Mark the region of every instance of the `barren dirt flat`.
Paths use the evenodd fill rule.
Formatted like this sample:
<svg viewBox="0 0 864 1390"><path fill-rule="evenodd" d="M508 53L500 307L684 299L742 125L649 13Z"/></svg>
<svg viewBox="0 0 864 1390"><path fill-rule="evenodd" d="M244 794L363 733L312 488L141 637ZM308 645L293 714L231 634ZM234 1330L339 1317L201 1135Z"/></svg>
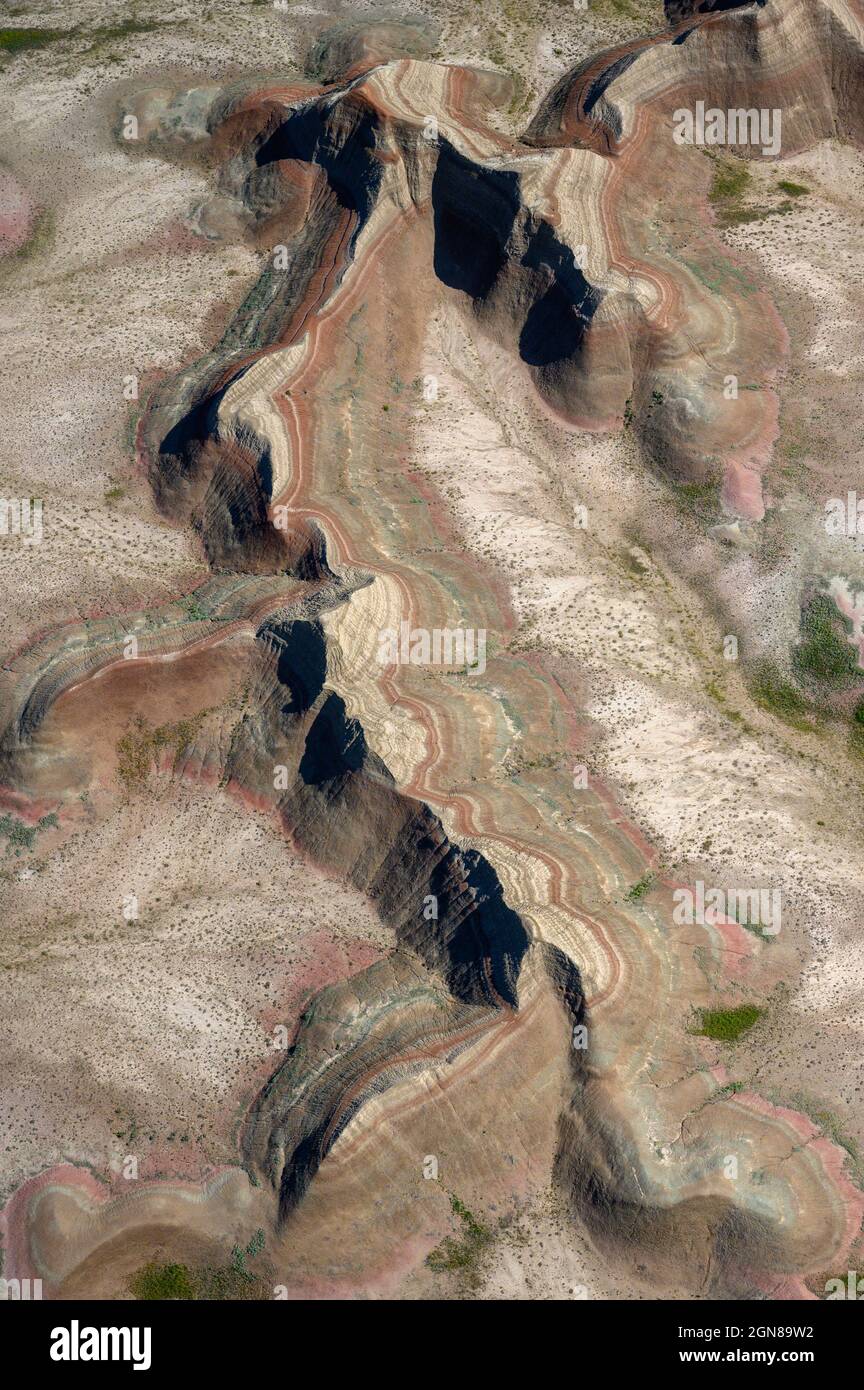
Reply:
<svg viewBox="0 0 864 1390"><path fill-rule="evenodd" d="M859 406L864 365L864 5L856 0L588 0L588 4L437 3L120 5L84 0L68 8L14 5L0 29L0 803L0 1233L6 1291L37 1279L47 1300L817 1300L864 1259L864 459Z"/></svg>

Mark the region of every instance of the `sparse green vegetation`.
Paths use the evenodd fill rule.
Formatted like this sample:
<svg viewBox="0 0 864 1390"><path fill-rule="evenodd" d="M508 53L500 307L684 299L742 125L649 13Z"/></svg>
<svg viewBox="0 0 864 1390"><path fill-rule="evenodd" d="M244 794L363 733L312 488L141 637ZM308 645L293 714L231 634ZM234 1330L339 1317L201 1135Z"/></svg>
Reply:
<svg viewBox="0 0 864 1390"><path fill-rule="evenodd" d="M744 208L743 200L752 183L752 176L746 164L741 161L717 158L714 162L714 169L711 188L708 197L715 209L721 225L732 225L752 219L753 215Z"/></svg>
<svg viewBox="0 0 864 1390"><path fill-rule="evenodd" d="M735 1042L756 1023L763 1011L755 1005L743 1005L731 1010L701 1010L700 1027L691 1030L695 1035L707 1037L721 1042Z"/></svg>
<svg viewBox="0 0 864 1390"><path fill-rule="evenodd" d="M592 0L591 10L599 16L642 21L660 26L664 24L665 20L661 0Z"/></svg>
<svg viewBox="0 0 864 1390"><path fill-rule="evenodd" d="M58 41L75 40L81 46L77 51L91 58L96 57L108 62L119 62L119 56L111 50L111 45L130 37L159 31L172 27L172 23L141 19L131 16L118 23L99 26L89 29L80 24L65 29L20 27L0 29L0 55L5 53L11 56L24 52L42 49Z"/></svg>
<svg viewBox="0 0 864 1390"><path fill-rule="evenodd" d="M263 1251L265 1244L265 1231L260 1227L255 1233L246 1246L246 1253L248 1257L253 1257Z"/></svg>
<svg viewBox="0 0 864 1390"><path fill-rule="evenodd" d="M47 28L2 28L0 32L0 51L4 52L13 53L42 48L59 38L67 37L71 31L59 30Z"/></svg>
<svg viewBox="0 0 864 1390"><path fill-rule="evenodd" d="M10 814L0 815L0 838L7 839L7 853L12 850L18 856L22 849L29 850L34 847L38 833L49 828L55 828L60 824L57 815L52 812L40 819L35 826L30 826Z"/></svg>
<svg viewBox="0 0 864 1390"><path fill-rule="evenodd" d="M857 661L857 651L847 639L843 618L830 598L825 594L816 594L809 600L802 613L801 621L802 641L794 650L792 660L794 673L801 683L832 689L849 688L861 674Z"/></svg>
<svg viewBox="0 0 864 1390"><path fill-rule="evenodd" d="M704 481L679 482L668 480L672 498L679 510L694 516L698 519L707 522L716 520L720 516L719 495L720 477L713 477Z"/></svg>
<svg viewBox="0 0 864 1390"><path fill-rule="evenodd" d="M787 199L801 196L811 191L805 186L788 181L779 181L776 189L788 195L786 200L771 206L746 206L746 196L753 191L753 179L750 170L742 160L712 156L714 164L712 185L708 195L722 227L730 227L762 220L767 217L786 215L794 210L795 204Z"/></svg>
<svg viewBox="0 0 864 1390"><path fill-rule="evenodd" d="M648 872L629 888L625 896L627 901L632 902L636 902L640 900L649 892L655 881L655 874L652 872Z"/></svg>
<svg viewBox="0 0 864 1390"><path fill-rule="evenodd" d="M46 209L37 214L28 238L16 251L13 255L5 257L0 265L0 281L13 274L17 267L46 253L54 240L55 230L54 216L50 210Z"/></svg>
<svg viewBox="0 0 864 1390"><path fill-rule="evenodd" d="M479 1286L482 1257L494 1239L493 1232L483 1225L454 1194L450 1194L451 1209L462 1224L462 1236L448 1236L426 1257L426 1264L431 1270L457 1274L470 1289Z"/></svg>
<svg viewBox="0 0 864 1390"><path fill-rule="evenodd" d="M143 21L131 17L118 24L100 27L92 31L92 37L99 41L110 41L124 38L130 35L153 32L157 31L165 26L155 21Z"/></svg>
<svg viewBox="0 0 864 1390"><path fill-rule="evenodd" d="M134 1298L140 1301L209 1301L264 1300L272 1297L272 1288L264 1279L245 1270L245 1254L250 1252L251 1241L245 1250L235 1246L231 1262L223 1266L211 1266L195 1269L183 1264L151 1262L139 1269L130 1279L129 1288Z"/></svg>
<svg viewBox="0 0 864 1390"><path fill-rule="evenodd" d="M788 1105L806 1115L823 1133L828 1139L846 1152L849 1172L858 1186L864 1188L864 1156L856 1139L848 1133L842 1120L815 1097L803 1092L796 1092L791 1095L769 1095L768 1099L777 1104Z"/></svg>
<svg viewBox="0 0 864 1390"><path fill-rule="evenodd" d="M176 723L153 727L140 715L136 717L131 728L119 739L116 746L118 778L127 791L140 790L145 786L150 773L155 766L161 753L167 749L173 750L175 767L191 743L208 711L204 710L193 717Z"/></svg>
<svg viewBox="0 0 864 1390"><path fill-rule="evenodd" d="M181 605L193 621L208 621L210 616L208 612L192 597L188 597L180 601Z"/></svg>
<svg viewBox="0 0 864 1390"><path fill-rule="evenodd" d="M726 1084L718 1093L718 1097L724 1097L739 1094L744 1091L745 1087L744 1083L740 1081L734 1081Z"/></svg>
<svg viewBox="0 0 864 1390"><path fill-rule="evenodd" d="M795 728L804 731L813 731L815 727L812 717L815 712L811 704L791 682L786 679L774 663L766 659L757 664L754 668L750 684L751 693L756 704Z"/></svg>
<svg viewBox="0 0 864 1390"><path fill-rule="evenodd" d="M528 85L522 75L508 60L508 55L497 42L490 45L488 52L489 59L497 67L502 69L507 74L511 81L513 94L508 107L508 115L511 119L515 119L524 114L531 106L535 96L533 88Z"/></svg>
<svg viewBox="0 0 864 1390"><path fill-rule="evenodd" d="M190 1272L187 1266L177 1263L160 1264L153 1261L137 1271L130 1281L130 1290L137 1301L194 1300L196 1296Z"/></svg>
<svg viewBox="0 0 864 1390"><path fill-rule="evenodd" d="M14 849L17 855L21 849L32 849L35 842L37 831L35 826L28 826L23 822L10 815L0 816L0 835L8 840L7 851Z"/></svg>
<svg viewBox="0 0 864 1390"><path fill-rule="evenodd" d="M726 695L714 679L707 679L705 686L706 692L715 703L724 716L745 732L752 732L752 728L737 709L730 705Z"/></svg>
<svg viewBox="0 0 864 1390"><path fill-rule="evenodd" d="M695 502L713 497L716 483L709 483L689 482L687 483L673 483L672 486L677 496L687 502Z"/></svg>

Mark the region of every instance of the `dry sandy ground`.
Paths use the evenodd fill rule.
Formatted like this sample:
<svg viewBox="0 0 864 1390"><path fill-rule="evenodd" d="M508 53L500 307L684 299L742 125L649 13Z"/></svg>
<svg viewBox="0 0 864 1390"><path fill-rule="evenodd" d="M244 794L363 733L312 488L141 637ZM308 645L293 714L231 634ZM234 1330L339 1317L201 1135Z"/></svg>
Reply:
<svg viewBox="0 0 864 1390"><path fill-rule="evenodd" d="M214 790L179 785L166 775L121 806L86 804L76 829L56 847L43 840L39 857L22 869L7 855L0 887L0 913L4 921L0 989L4 1075L0 1180L4 1194L51 1163L76 1162L102 1173L117 1156L136 1155L141 1179L169 1170L197 1176L211 1165L236 1161L235 1128L260 1085L277 1063L306 1000L326 983L352 975L393 945L365 898L321 877L292 855L271 822Z"/></svg>
<svg viewBox="0 0 864 1390"><path fill-rule="evenodd" d="M795 493L785 509L787 444L803 431L809 447L803 465L861 451L850 418L860 393L861 319L856 310L864 267L853 202L864 194L864 159L850 148L824 143L807 155L754 171L753 207L768 202L762 191L782 177L813 189L792 212L731 229L728 240L769 284L791 333L793 350L781 393L783 428L768 485L775 497L769 523L786 531L792 560L774 570L693 536L680 547L681 518L666 490L647 473L626 436L596 437L536 417L520 406L514 367L505 354L458 314L442 312L430 333L424 369L439 379L439 400L418 410L415 439L420 469L446 497L465 543L506 578L520 622L515 648L556 652L565 689L583 688L586 710L596 725L592 766L608 778L671 872L685 881L783 886L783 931L792 935L801 975L787 978L751 1042L733 1049L733 1074L779 1099L817 1094L859 1145L864 1143L864 976L861 775L841 737L799 735L755 706L737 668L721 657L726 633L765 634L777 641L804 574L820 565L825 500L834 492L817 478L812 498ZM695 575L683 552L694 545L714 569Z"/></svg>
<svg viewBox="0 0 864 1390"><path fill-rule="evenodd" d="M440 378L440 401L419 411L413 443L419 466L449 500L466 545L506 576L520 620L520 643L556 653L563 679L582 688L597 732L592 756L672 870L725 882L781 882L802 972L732 1059L730 1073L784 1097L813 1092L863 1144L861 1001L864 981L861 779L832 740L796 734L756 709L719 653L730 622L757 622L736 595L764 605L772 584L747 557L726 565L715 592L693 589L671 549L646 547L642 520L656 512L674 535L675 510L622 438L597 438L531 420L508 391L509 364L495 347L444 314L428 344L428 369ZM47 1165L67 1159L104 1173L121 1149L139 1156L143 1176L170 1170L197 1174L233 1158L234 1128L257 1080L272 1066L272 1026L295 1018L305 992L357 969L389 946L365 902L296 862L271 826L221 794L170 785L116 807L85 807L71 838L41 840L34 870L7 856L0 891L4 1076L0 1179L2 1195ZM194 541L160 521L130 455L135 406L123 398L123 377L168 373L206 349L261 267L257 252L195 238L189 226L210 185L202 172L117 148L110 127L123 85L169 69L222 80L233 71L297 66L317 9L296 4L290 20L269 6L217 3L165 8L166 29L16 57L4 74L0 118L5 163L44 211L34 247L0 269L0 425L3 494L44 498L46 538L39 548L0 543L6 651L36 630L73 617L152 604L192 585L202 569ZM864 179L860 155L828 144L772 170L814 188L799 209L725 233L770 283L795 345L783 391L783 437L791 465L817 466L832 449L849 456L864 355L860 309L864 257L857 229ZM486 5L466 24L462 5L415 5L442 25L438 42L447 59L509 68L519 80L506 121L523 126L536 96L578 56L621 36L622 24L600 5L588 20L567 6ZM526 1244L506 1248L482 1293L510 1298L626 1294L578 1236L562 1237L555 1213L533 1212ZM75 6L81 31L116 22L126 8L96 3ZM788 533L818 545L818 516L792 502ZM706 681L719 681L747 731L704 693ZM20 8L13 22L58 24L57 10ZM779 471L768 483L781 500L793 482ZM126 894L139 897L139 920L122 918ZM574 507L588 507L588 528L573 530ZM659 3L632 6L659 25Z"/></svg>

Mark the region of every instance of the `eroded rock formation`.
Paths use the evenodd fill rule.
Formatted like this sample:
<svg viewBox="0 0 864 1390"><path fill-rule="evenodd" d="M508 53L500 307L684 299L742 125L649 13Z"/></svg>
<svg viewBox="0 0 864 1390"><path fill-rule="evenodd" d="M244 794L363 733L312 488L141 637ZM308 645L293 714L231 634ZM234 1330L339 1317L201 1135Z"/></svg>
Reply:
<svg viewBox="0 0 864 1390"><path fill-rule="evenodd" d="M775 379L783 357L783 331L765 296L744 280L710 229L703 155L672 141L672 112L704 96L719 107L782 106L786 148L800 148L833 132L861 140L862 25L857 9L836 3L669 4L670 30L598 56L556 83L519 141L500 135L493 116L505 79L393 53L415 52L403 35L342 33L314 54L314 79L140 101L144 137L181 145L191 131L217 165L214 194L237 209L246 234L268 249L266 267L211 354L154 390L139 430L138 453L165 518L192 527L213 577L181 604L51 632L6 663L2 778L21 797L49 806L88 782L95 728L82 722L82 705L98 691L100 735L109 747L135 708L166 710L158 671L171 662L171 714L200 715L174 771L226 786L276 816L297 851L366 894L393 935L393 955L316 997L242 1127L242 1161L273 1195L276 1225L311 1250L303 1223L322 1178L370 1203L349 1157L369 1124L394 1126L425 1101L440 1127L433 1092L483 1085L490 1110L500 1087L527 1134L543 1109L552 1173L573 1217L610 1256L633 1253L660 1287L738 1294L768 1291L842 1258L862 1205L833 1147L799 1116L734 1092L699 1064L698 1045L680 1026L683 1008L704 1003L727 970L759 979L758 942L732 919L677 934L669 925L672 883L659 880L665 927L621 892L652 868L650 852L597 781L575 801L568 765L578 747L578 711L542 663L510 651L507 595L482 576L431 506L421 508L398 429L387 431L389 409L419 372L424 325L445 298L516 362L526 407L599 432L634 418L644 452L661 477L689 485L721 474L728 517L758 521L765 510L760 481L776 433ZM377 663L377 634L406 620L430 630L470 626L492 636L484 672ZM248 693L242 717L229 726L210 713L216 691L239 672ZM727 1182L721 1162L732 1144L768 1175L758 1188ZM401 1208L389 1244L379 1235L371 1258L384 1262L417 1235ZM532 778L501 773L517 729ZM514 1160L524 1190L539 1190L543 1176ZM733 371L748 389L729 399L723 385ZM579 1025L588 1027L588 1051L572 1046Z"/></svg>

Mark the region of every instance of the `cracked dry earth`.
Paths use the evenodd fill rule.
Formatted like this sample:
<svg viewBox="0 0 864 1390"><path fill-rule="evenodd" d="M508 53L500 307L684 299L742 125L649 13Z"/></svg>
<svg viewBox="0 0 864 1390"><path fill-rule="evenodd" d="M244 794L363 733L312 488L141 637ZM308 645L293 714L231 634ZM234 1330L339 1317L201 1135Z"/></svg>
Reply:
<svg viewBox="0 0 864 1390"><path fill-rule="evenodd" d="M82 5L77 26L5 55L0 215L3 297L3 496L43 499L42 540L0 537L6 622L0 696L3 1275L42 1278L46 1297L134 1298L169 1265L184 1265L189 1284L227 1298L812 1298L862 1254L864 550L860 533L826 527L826 504L863 486L857 403L862 373L864 7L856 0L598 3L582 16L540 4L479 17L466 5L279 11L251 4L161 15L130 29L107 4ZM782 151L719 150L673 140L674 112L705 105L782 111ZM729 906L681 919L682 893L779 894L783 919L759 925ZM440 633L472 634L473 646L433 658Z"/></svg>

